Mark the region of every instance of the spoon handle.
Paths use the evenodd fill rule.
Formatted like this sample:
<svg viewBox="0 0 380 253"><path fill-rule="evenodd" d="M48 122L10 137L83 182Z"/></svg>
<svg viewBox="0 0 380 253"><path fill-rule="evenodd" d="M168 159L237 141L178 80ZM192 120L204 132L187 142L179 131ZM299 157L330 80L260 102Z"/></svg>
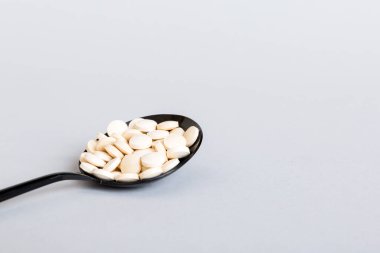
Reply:
<svg viewBox="0 0 380 253"><path fill-rule="evenodd" d="M4 189L0 191L0 202L7 200L14 197L33 190L52 183L65 180L93 180L92 178L87 176L83 174L63 172L56 173L50 174L30 180Z"/></svg>

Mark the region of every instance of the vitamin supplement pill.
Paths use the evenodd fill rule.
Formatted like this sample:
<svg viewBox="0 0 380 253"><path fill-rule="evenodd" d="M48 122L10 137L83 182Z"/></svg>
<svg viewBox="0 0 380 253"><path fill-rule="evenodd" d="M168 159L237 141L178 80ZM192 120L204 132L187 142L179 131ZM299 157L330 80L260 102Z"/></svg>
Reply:
<svg viewBox="0 0 380 253"><path fill-rule="evenodd" d="M159 167L165 163L166 159L165 154L164 154L160 152L154 152L145 155L141 157L141 163L144 167L149 168L155 167Z"/></svg>
<svg viewBox="0 0 380 253"><path fill-rule="evenodd" d="M130 138L129 143L130 147L134 149L145 149L151 147L152 143L152 139L149 136L145 135L135 135Z"/></svg>
<svg viewBox="0 0 380 253"><path fill-rule="evenodd" d="M121 134L128 128L127 124L123 121L119 120L115 120L110 122L107 128L107 132L109 136L112 136L114 134Z"/></svg>
<svg viewBox="0 0 380 253"><path fill-rule="evenodd" d="M169 159L178 158L182 158L190 154L190 151L188 147L184 146L177 146L179 147L175 147L171 149L168 149L167 152L167 156Z"/></svg>
<svg viewBox="0 0 380 253"><path fill-rule="evenodd" d="M100 140L107 137L105 134L99 132L97 135L97 139Z"/></svg>
<svg viewBox="0 0 380 253"><path fill-rule="evenodd" d="M169 132L165 130L154 130L152 131L147 133L147 135L151 137L153 140L157 140L166 138L169 134Z"/></svg>
<svg viewBox="0 0 380 253"><path fill-rule="evenodd" d="M153 120L148 119L144 119L135 123L134 128L143 132L149 132L155 130L157 125L157 122Z"/></svg>
<svg viewBox="0 0 380 253"><path fill-rule="evenodd" d="M169 171L175 167L180 163L179 159L172 159L163 164L162 169L162 170L164 173L168 171Z"/></svg>
<svg viewBox="0 0 380 253"><path fill-rule="evenodd" d="M79 161L82 162L87 162L85 159L85 154L87 153L83 152L85 153L81 153Z"/></svg>
<svg viewBox="0 0 380 253"><path fill-rule="evenodd" d="M183 128L177 127L179 128L176 128L170 131L170 135L171 134L183 135L185 131L184 132Z"/></svg>
<svg viewBox="0 0 380 253"><path fill-rule="evenodd" d="M155 177L161 174L162 173L162 169L159 167L153 167L155 168L150 168L144 171L139 174L141 180L142 179L147 179Z"/></svg>
<svg viewBox="0 0 380 253"><path fill-rule="evenodd" d="M117 141L116 140L116 139L112 137L107 137L103 138L98 141L96 149L99 151L105 151L105 146L112 144Z"/></svg>
<svg viewBox="0 0 380 253"><path fill-rule="evenodd" d="M117 140L114 144L123 154L127 154L128 155L133 153L134 152L133 150L128 144L123 137L123 140Z"/></svg>
<svg viewBox="0 0 380 253"><path fill-rule="evenodd" d="M156 141L152 143L152 147L154 148L156 152L161 152L165 154L166 156L166 150L164 146L162 141Z"/></svg>
<svg viewBox="0 0 380 253"><path fill-rule="evenodd" d="M140 121L144 119L141 118L135 118L137 119L133 119L131 122L130 120L129 127L131 129L135 128L135 124Z"/></svg>
<svg viewBox="0 0 380 253"><path fill-rule="evenodd" d="M80 164L80 168L84 171L90 174L92 174L94 170L98 169L97 167L89 163L85 162L81 162Z"/></svg>
<svg viewBox="0 0 380 253"><path fill-rule="evenodd" d="M93 172L94 175L99 178L105 180L113 180L114 178L114 174L111 172L101 169L95 169Z"/></svg>
<svg viewBox="0 0 380 253"><path fill-rule="evenodd" d="M104 170L112 172L112 171L116 170L119 165L121 162L121 158L117 158L119 157L115 158L109 161L103 168Z"/></svg>
<svg viewBox="0 0 380 253"><path fill-rule="evenodd" d="M148 148L146 149L136 150L133 154L138 156L140 158L144 155L145 155L149 153L155 152L156 151L152 148Z"/></svg>
<svg viewBox="0 0 380 253"><path fill-rule="evenodd" d="M185 146L186 144L186 140L183 136L179 135L171 134L169 136L164 139L164 144L167 150L168 149L169 149L180 146Z"/></svg>
<svg viewBox="0 0 380 253"><path fill-rule="evenodd" d="M120 152L115 146L111 145L107 145L106 147L105 145L105 149L110 156L114 158L118 157L121 158L124 156L123 153Z"/></svg>
<svg viewBox="0 0 380 253"><path fill-rule="evenodd" d="M142 134L142 132L138 130L134 129L127 129L122 135L127 141L133 136L138 134Z"/></svg>
<svg viewBox="0 0 380 253"><path fill-rule="evenodd" d="M105 152L101 151L94 151L96 152L92 153L101 159L107 162L108 162L113 158L110 155Z"/></svg>
<svg viewBox="0 0 380 253"><path fill-rule="evenodd" d="M87 152L86 152L84 156L84 159L89 163L95 166L99 167L103 167L106 163L105 161L101 159L97 156L91 153Z"/></svg>
<svg viewBox="0 0 380 253"><path fill-rule="evenodd" d="M163 122L162 122L157 125L157 129L160 130L171 130L177 128L179 125L178 121L165 121Z"/></svg>
<svg viewBox="0 0 380 253"><path fill-rule="evenodd" d="M130 155L128 155L123 158L119 166L119 167L123 173L138 173L141 171L140 158L138 155L132 154Z"/></svg>
<svg viewBox="0 0 380 253"><path fill-rule="evenodd" d="M186 140L186 146L189 147L193 145L197 139L199 134L199 129L197 127L193 126L192 126L188 128L184 134L184 136Z"/></svg>
<svg viewBox="0 0 380 253"><path fill-rule="evenodd" d="M120 176L122 173L119 171L112 171L113 176L114 174L114 179L116 179L116 177Z"/></svg>
<svg viewBox="0 0 380 253"><path fill-rule="evenodd" d="M119 175L115 177L115 180L121 182L131 182L139 180L139 177L137 173L120 173Z"/></svg>
<svg viewBox="0 0 380 253"><path fill-rule="evenodd" d="M97 141L93 140L91 140L87 143L86 150L89 152L94 153L96 151Z"/></svg>

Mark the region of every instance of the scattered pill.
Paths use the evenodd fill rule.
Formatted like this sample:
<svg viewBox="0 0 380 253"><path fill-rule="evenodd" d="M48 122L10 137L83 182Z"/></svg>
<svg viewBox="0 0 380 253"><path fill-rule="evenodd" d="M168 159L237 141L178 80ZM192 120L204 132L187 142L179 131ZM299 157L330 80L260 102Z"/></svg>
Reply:
<svg viewBox="0 0 380 253"><path fill-rule="evenodd" d="M89 163L85 162L81 162L80 164L80 168L86 172L90 174L92 174L93 171L99 168L97 168L97 167Z"/></svg>
<svg viewBox="0 0 380 253"><path fill-rule="evenodd" d="M199 134L199 129L193 125L186 130L184 134L184 138L186 139L186 146L189 147L193 145L197 139Z"/></svg>
<svg viewBox="0 0 380 253"><path fill-rule="evenodd" d="M122 152L118 150L115 146L111 145L107 145L106 147L105 145L105 149L110 156L115 158L117 157L121 158L124 157L123 153L120 153Z"/></svg>
<svg viewBox="0 0 380 253"><path fill-rule="evenodd" d="M152 139L149 136L145 135L133 135L129 141L129 144L131 148L136 149L145 149L151 147L152 143Z"/></svg>
<svg viewBox="0 0 380 253"><path fill-rule="evenodd" d="M115 180L121 182L131 182L139 180L139 175L136 173L120 173L119 175L115 177Z"/></svg>
<svg viewBox="0 0 380 253"><path fill-rule="evenodd" d="M103 138L98 141L96 149L99 151L105 151L105 146L112 144L117 141L116 140L116 139L112 137L107 137Z"/></svg>
<svg viewBox="0 0 380 253"><path fill-rule="evenodd" d="M139 174L141 180L142 179L147 179L155 177L161 174L162 173L162 169L159 167L153 167L155 168L150 168L144 171Z"/></svg>
<svg viewBox="0 0 380 253"><path fill-rule="evenodd" d="M171 134L183 135L185 131L184 132L183 128L177 127L179 128L176 128L170 131L170 135Z"/></svg>
<svg viewBox="0 0 380 253"><path fill-rule="evenodd" d="M154 130L152 131L147 133L147 135L151 137L153 141L154 140L158 140L166 138L169 134L169 132L165 130Z"/></svg>
<svg viewBox="0 0 380 253"><path fill-rule="evenodd" d="M174 168L180 163L179 159L172 159L168 161L162 165L162 170L164 173L168 171L169 171Z"/></svg>
<svg viewBox="0 0 380 253"><path fill-rule="evenodd" d="M178 121L166 121L162 122L157 125L157 129L160 130L171 130L176 128L180 126L179 125Z"/></svg>
<svg viewBox="0 0 380 253"><path fill-rule="evenodd" d="M144 134L140 131L135 129L128 129L124 131L122 135L127 141L133 136L139 134Z"/></svg>
<svg viewBox="0 0 380 253"><path fill-rule="evenodd" d="M81 153L79 161L82 162L86 162L85 158L85 154L87 153L83 152L85 153Z"/></svg>
<svg viewBox="0 0 380 253"><path fill-rule="evenodd" d="M175 147L184 146L186 145L186 140L183 136L174 134L170 134L169 136L164 139L164 144L166 148L166 149L170 149Z"/></svg>
<svg viewBox="0 0 380 253"><path fill-rule="evenodd" d="M119 165L121 162L121 158L117 157L118 158L115 158L109 161L103 168L104 170L112 172L112 171L116 170Z"/></svg>
<svg viewBox="0 0 380 253"><path fill-rule="evenodd" d="M148 132L152 131L156 129L157 123L156 121L147 119L143 119L143 120L138 121L134 124L134 128L143 132Z"/></svg>
<svg viewBox="0 0 380 253"><path fill-rule="evenodd" d="M190 154L190 151L188 147L184 146L178 146L167 150L167 157L170 159L177 158L181 158L185 157Z"/></svg>
<svg viewBox="0 0 380 253"><path fill-rule="evenodd" d="M133 154L138 156L140 158L144 155L148 154L149 153L155 152L156 151L152 148L146 148L148 149L143 149L134 151L134 153Z"/></svg>
<svg viewBox="0 0 380 253"><path fill-rule="evenodd" d="M119 166L122 172L125 173L138 173L141 171L140 158L139 156L135 154L131 154L131 155L124 156Z"/></svg>
<svg viewBox="0 0 380 253"><path fill-rule="evenodd" d="M97 156L91 153L87 152L86 152L84 156L84 159L89 163L95 166L99 167L103 167L106 163L106 162Z"/></svg>
<svg viewBox="0 0 380 253"><path fill-rule="evenodd" d="M96 150L97 143L96 140L91 140L87 143L86 150L89 152L94 153Z"/></svg>
<svg viewBox="0 0 380 253"><path fill-rule="evenodd" d="M164 145L162 140L161 142L160 140L158 141L156 141L152 143L152 147L154 148L156 152L162 152L162 153L166 154L166 150Z"/></svg>
<svg viewBox="0 0 380 253"><path fill-rule="evenodd" d="M137 119L132 119L134 120L130 121L129 126L130 129L133 129L134 128L136 123L144 119L140 118L135 118Z"/></svg>
<svg viewBox="0 0 380 253"><path fill-rule="evenodd" d="M113 180L114 178L114 174L111 172L107 171L103 169L95 169L92 173L99 178L105 180Z"/></svg>
<svg viewBox="0 0 380 253"><path fill-rule="evenodd" d="M128 155L133 153L134 151L128 144L125 140L126 139L121 140L121 139L117 141L114 144L123 154Z"/></svg>
<svg viewBox="0 0 380 253"><path fill-rule="evenodd" d="M127 124L123 121L119 120L113 120L115 121L111 121L107 127L107 132L109 136L112 136L114 134L121 134L128 128Z"/></svg>
<svg viewBox="0 0 380 253"><path fill-rule="evenodd" d="M110 155L105 152L101 151L94 151L96 152L92 153L101 159L107 162L108 162L113 158Z"/></svg>
<svg viewBox="0 0 380 253"><path fill-rule="evenodd" d="M141 164L145 167L149 168L154 167L159 167L165 163L166 159L166 155L160 152L152 152L141 157Z"/></svg>

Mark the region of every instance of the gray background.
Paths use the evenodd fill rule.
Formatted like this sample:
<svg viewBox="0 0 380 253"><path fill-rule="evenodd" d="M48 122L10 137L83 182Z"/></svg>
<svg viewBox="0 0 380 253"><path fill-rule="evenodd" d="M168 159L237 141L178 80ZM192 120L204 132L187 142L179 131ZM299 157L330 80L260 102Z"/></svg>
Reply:
<svg viewBox="0 0 380 253"><path fill-rule="evenodd" d="M86 1L82 0L52 1L0 0L0 147L1 167L0 188L52 172L77 170L77 159L87 141L114 119L128 120L140 116L158 113L178 113L194 118L203 127L205 138L199 153L182 169L168 178L148 187L132 190L117 190L93 187L86 182L61 182L32 192L0 204L0 239L2 252L108 252L116 250L131 252L378 252L380 248L380 158L379 43L380 7L377 1L342 1L338 0L234 1Z"/></svg>

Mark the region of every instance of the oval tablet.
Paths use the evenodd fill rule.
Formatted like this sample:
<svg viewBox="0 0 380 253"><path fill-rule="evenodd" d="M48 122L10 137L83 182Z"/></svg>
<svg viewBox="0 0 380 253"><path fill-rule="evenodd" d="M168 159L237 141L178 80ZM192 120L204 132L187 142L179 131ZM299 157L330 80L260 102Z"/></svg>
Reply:
<svg viewBox="0 0 380 253"><path fill-rule="evenodd" d="M82 152L84 153L81 153L79 161L82 162L87 162L85 158L85 156L86 152Z"/></svg>
<svg viewBox="0 0 380 253"><path fill-rule="evenodd" d="M86 152L84 156L84 159L89 163L95 166L99 167L103 167L106 163L106 162L95 155L91 153L87 152Z"/></svg>
<svg viewBox="0 0 380 253"><path fill-rule="evenodd" d="M106 137L104 138L103 138L98 141L96 149L99 151L105 151L105 146L112 144L116 141L116 139L112 137Z"/></svg>
<svg viewBox="0 0 380 253"><path fill-rule="evenodd" d="M135 129L127 129L122 135L127 141L133 136L139 134L144 134L140 131Z"/></svg>
<svg viewBox="0 0 380 253"><path fill-rule="evenodd" d="M114 177L115 180L116 178L116 177L120 176L122 173L119 171L112 171L112 173Z"/></svg>
<svg viewBox="0 0 380 253"><path fill-rule="evenodd" d="M152 143L152 147L154 148L156 152L161 152L165 154L166 156L166 150L164 144L163 146L163 141L156 141Z"/></svg>
<svg viewBox="0 0 380 253"><path fill-rule="evenodd" d="M194 144L198 137L199 133L199 129L197 127L193 126L192 126L188 128L184 134L184 136L186 140L186 146L190 147L191 146Z"/></svg>
<svg viewBox="0 0 380 253"><path fill-rule="evenodd" d="M169 132L165 130L154 130L152 131L147 133L147 135L153 139L153 140L157 140L166 138L169 134Z"/></svg>
<svg viewBox="0 0 380 253"><path fill-rule="evenodd" d="M118 150L115 146L111 145L107 145L106 147L105 145L105 149L110 156L114 158L119 157L119 158L123 158L124 157L123 153L120 153L122 152Z"/></svg>
<svg viewBox="0 0 380 253"><path fill-rule="evenodd" d="M112 171L116 170L119 165L121 162L121 158L117 158L119 157L115 158L109 161L103 168L104 170L112 172Z"/></svg>
<svg viewBox="0 0 380 253"><path fill-rule="evenodd" d="M92 153L101 159L107 162L111 160L113 158L110 155L105 152L101 151L94 151L96 152Z"/></svg>
<svg viewBox="0 0 380 253"><path fill-rule="evenodd" d="M162 170L164 173L168 171L169 171L174 168L180 163L179 159L172 159L168 161L162 165Z"/></svg>
<svg viewBox="0 0 380 253"><path fill-rule="evenodd" d="M149 132L155 130L157 125L157 122L153 120L148 119L144 119L139 121L134 124L134 128L143 132Z"/></svg>
<svg viewBox="0 0 380 253"><path fill-rule="evenodd" d="M139 180L139 177L137 173L122 173L116 177L115 178L116 181L123 182L131 182Z"/></svg>
<svg viewBox="0 0 380 253"><path fill-rule="evenodd" d="M144 119L141 118L137 118L133 119L131 122L130 120L129 127L131 129L135 128L135 124L140 121Z"/></svg>
<svg viewBox="0 0 380 253"><path fill-rule="evenodd" d="M171 134L183 135L185 131L184 132L183 128L177 127L179 128L176 128L170 131L170 135Z"/></svg>
<svg viewBox="0 0 380 253"><path fill-rule="evenodd" d="M152 148L148 148L146 149L136 150L133 154L139 157L140 158L144 155L148 154L149 153L155 152L156 151Z"/></svg>
<svg viewBox="0 0 380 253"><path fill-rule="evenodd" d="M178 127L179 125L178 121L165 121L163 122L162 122L157 125L157 129L160 130L171 130Z"/></svg>
<svg viewBox="0 0 380 253"><path fill-rule="evenodd" d="M124 154L128 154L128 155L133 153L134 151L123 138L123 140L118 140L113 144Z"/></svg>
<svg viewBox="0 0 380 253"><path fill-rule="evenodd" d="M97 139L100 140L107 137L105 134L99 132L97 135Z"/></svg>
<svg viewBox="0 0 380 253"><path fill-rule="evenodd" d="M97 167L89 163L85 162L81 162L80 164L80 168L84 171L90 174L92 174L94 170L98 169Z"/></svg>
<svg viewBox="0 0 380 253"><path fill-rule="evenodd" d="M147 179L155 177L161 174L162 174L162 169L159 167L153 167L155 168L151 168L144 171L139 174L141 180L142 179Z"/></svg>
<svg viewBox="0 0 380 253"><path fill-rule="evenodd" d="M113 135L114 134L122 134L128 127L126 123L124 121L120 120L113 120L115 121L111 121L107 127L107 132L109 136Z"/></svg>
<svg viewBox="0 0 380 253"><path fill-rule="evenodd" d="M111 172L101 169L97 169L93 171L93 174L97 177L104 180L113 180L114 178L114 174Z"/></svg>
<svg viewBox="0 0 380 253"><path fill-rule="evenodd" d="M87 151L93 153L96 151L97 141L95 140L92 140L88 141L86 148Z"/></svg>
<svg viewBox="0 0 380 253"><path fill-rule="evenodd" d="M185 146L186 144L186 140L183 136L179 135L171 134L169 136L164 139L164 144L167 150L168 149L169 149L180 146Z"/></svg>
<svg viewBox="0 0 380 253"><path fill-rule="evenodd" d="M180 146L170 149L167 150L167 156L169 159L178 158L182 158L190 154L190 151L188 147L184 146Z"/></svg>
<svg viewBox="0 0 380 253"><path fill-rule="evenodd" d="M152 140L149 136L145 135L135 135L130 138L129 143L130 147L131 147L134 149L145 149L151 147L152 143Z"/></svg>
<svg viewBox="0 0 380 253"><path fill-rule="evenodd" d="M154 152L145 155L141 157L141 162L143 166L147 168L158 167L165 163L166 159L166 155L160 152Z"/></svg>
<svg viewBox="0 0 380 253"><path fill-rule="evenodd" d="M141 171L140 158L140 157L134 154L130 154L132 155L128 155L123 158L119 166L119 167L123 173L138 173Z"/></svg>

